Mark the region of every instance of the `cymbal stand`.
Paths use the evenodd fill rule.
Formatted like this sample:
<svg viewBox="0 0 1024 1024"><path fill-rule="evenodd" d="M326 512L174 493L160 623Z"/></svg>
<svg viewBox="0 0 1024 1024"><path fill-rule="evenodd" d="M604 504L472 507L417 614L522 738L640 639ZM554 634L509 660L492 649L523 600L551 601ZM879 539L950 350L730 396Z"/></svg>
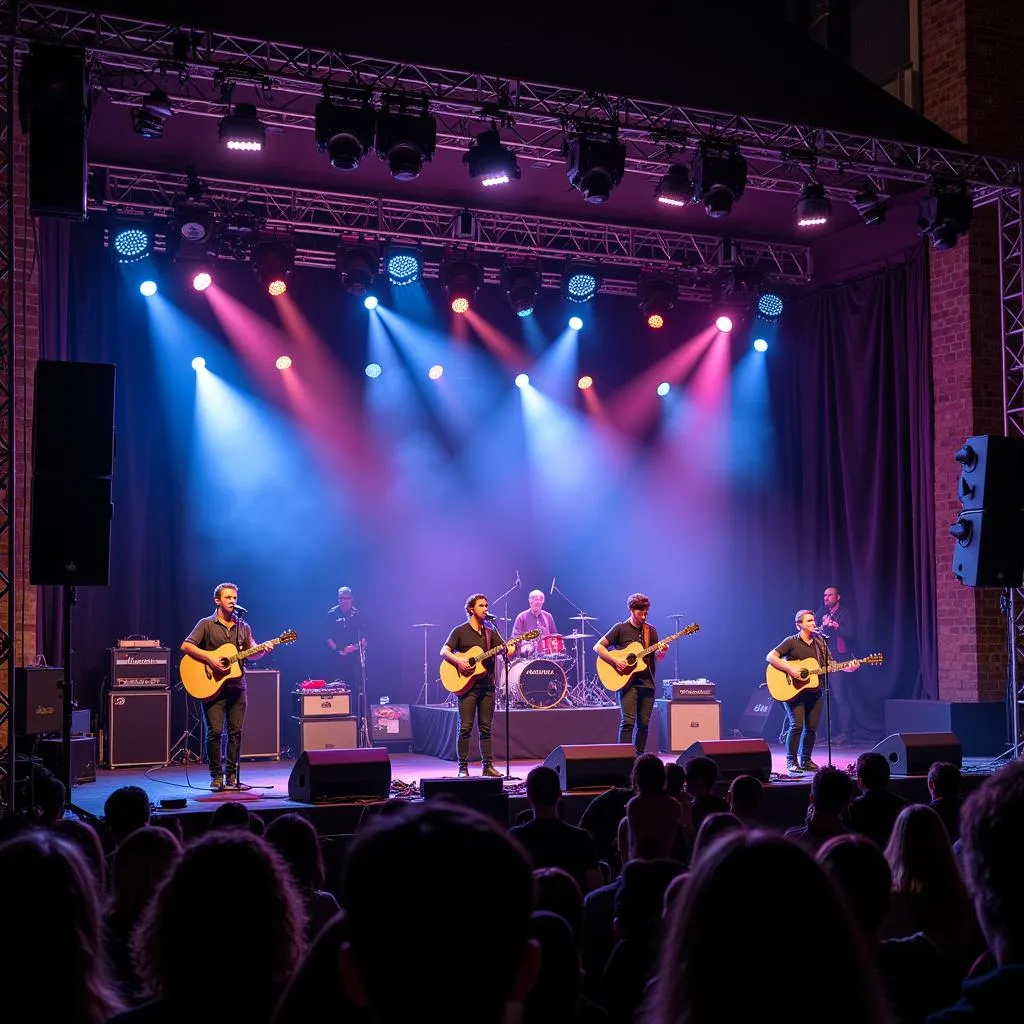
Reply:
<svg viewBox="0 0 1024 1024"><path fill-rule="evenodd" d="M680 631L680 622L688 617L679 613L673 613L668 616L674 621L674 628L672 632L675 633ZM677 643L674 650L674 677L677 681L680 679L679 672L679 646Z"/></svg>
<svg viewBox="0 0 1024 1024"><path fill-rule="evenodd" d="M423 628L423 681L421 695L418 695L416 703L418 704L429 705L429 690L428 631L432 628L437 628L439 624L423 622L423 623L413 624L413 628Z"/></svg>
<svg viewBox="0 0 1024 1024"><path fill-rule="evenodd" d="M589 616L557 586L556 581L553 579L551 594L556 592L576 610L579 615L571 618L579 618L580 624L579 632L585 632L585 628L588 622L596 621L596 617ZM580 640L576 642L580 644L576 667L577 675L577 686L584 688L586 681L585 663L586 661L585 648Z"/></svg>

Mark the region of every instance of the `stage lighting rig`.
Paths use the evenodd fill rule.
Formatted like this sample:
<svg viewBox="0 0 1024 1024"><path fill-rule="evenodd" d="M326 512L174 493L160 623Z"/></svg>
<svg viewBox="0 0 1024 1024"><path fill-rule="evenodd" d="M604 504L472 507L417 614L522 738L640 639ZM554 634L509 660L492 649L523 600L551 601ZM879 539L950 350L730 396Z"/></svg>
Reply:
<svg viewBox="0 0 1024 1024"><path fill-rule="evenodd" d="M379 253L375 245L361 244L347 245L343 244L338 248L337 259L337 269L343 286L349 294L359 297L366 297L371 288L379 267Z"/></svg>
<svg viewBox="0 0 1024 1024"><path fill-rule="evenodd" d="M132 127L135 133L145 139L162 139L165 122L172 116L173 110L167 93L159 88L155 88L147 95L138 108L132 109L130 113Z"/></svg>
<svg viewBox="0 0 1024 1024"><path fill-rule="evenodd" d="M289 236L269 235L257 240L253 246L251 260L257 279L270 296L277 297L286 293L294 268L295 250L294 242Z"/></svg>
<svg viewBox="0 0 1024 1024"><path fill-rule="evenodd" d="M796 200L795 209L798 227L822 226L828 222L832 209L832 204L823 187L818 181L807 182L803 188L800 197Z"/></svg>
<svg viewBox="0 0 1024 1024"><path fill-rule="evenodd" d="M168 248L175 259L203 259L207 257L214 229L214 219L211 206L203 197L204 188L193 168L189 168L186 194L173 200L168 235Z"/></svg>
<svg viewBox="0 0 1024 1024"><path fill-rule="evenodd" d="M502 269L502 285L509 302L518 317L525 318L532 315L541 289L541 277L536 264L515 263L517 264L506 264Z"/></svg>
<svg viewBox="0 0 1024 1024"><path fill-rule="evenodd" d="M260 119L256 105L249 103L237 103L231 108L233 92L236 84L243 83L253 87L260 94L267 95L272 87L272 81L268 76L247 67L228 65L217 70L214 75L214 85L220 89L222 101L231 111L220 120L218 128L219 142L230 150L244 152L257 152L263 149L266 139L266 128Z"/></svg>
<svg viewBox="0 0 1024 1024"><path fill-rule="evenodd" d="M424 98L415 99L400 96L385 98L376 120L375 147L378 157L388 163L390 172L396 180L405 181L414 180L421 173L423 162L432 160L436 149L436 121L429 113L428 100ZM405 107L410 104L418 104L421 109L419 113L408 113Z"/></svg>
<svg viewBox="0 0 1024 1024"><path fill-rule="evenodd" d="M656 186L655 193L656 200L661 204L676 207L684 207L693 200L693 190L690 180L688 168L683 164L672 165Z"/></svg>
<svg viewBox="0 0 1024 1024"><path fill-rule="evenodd" d="M694 195L704 204L707 214L715 219L727 216L732 210L734 204L744 192L747 181L747 162L734 145L709 141L699 144L692 166Z"/></svg>
<svg viewBox="0 0 1024 1024"><path fill-rule="evenodd" d="M574 134L567 136L563 147L565 158L566 174L571 186L581 192L588 203L601 204L607 202L613 189L621 182L624 175L626 148L618 139L618 126L581 125Z"/></svg>
<svg viewBox="0 0 1024 1024"><path fill-rule="evenodd" d="M122 265L140 262L153 254L155 244L156 228L154 219L147 215L137 215L119 213L108 216L106 231L106 245L114 262Z"/></svg>
<svg viewBox="0 0 1024 1024"><path fill-rule="evenodd" d="M644 314L648 326L655 329L663 327L666 323L668 314L674 307L678 291L678 286L675 280L667 277L651 275L642 277L638 283L637 290L640 311Z"/></svg>
<svg viewBox="0 0 1024 1024"><path fill-rule="evenodd" d="M880 225L886 221L886 205L872 187L866 187L855 194L851 204L859 215L864 225L869 227Z"/></svg>
<svg viewBox="0 0 1024 1024"><path fill-rule="evenodd" d="M341 170L354 170L358 168L362 159L373 149L376 123L376 114L371 104L371 95L367 90L336 86L326 82L323 87L324 97L316 106L314 114L315 144L320 153L326 152L332 166Z"/></svg>
<svg viewBox="0 0 1024 1024"><path fill-rule="evenodd" d="M939 250L951 249L956 245L959 237L969 231L973 216L973 202L968 185L961 181L935 178L930 194L927 198L920 200L918 226L923 235L929 239L932 248Z"/></svg>
<svg viewBox="0 0 1024 1024"><path fill-rule="evenodd" d="M447 259L442 269L442 276L446 297L453 312L463 314L471 308L483 278L480 266L464 256Z"/></svg>
<svg viewBox="0 0 1024 1024"><path fill-rule="evenodd" d="M419 280L423 272L424 260L422 250L417 247L390 244L385 248L384 261L385 270L391 284L399 287L412 284Z"/></svg>
<svg viewBox="0 0 1024 1024"><path fill-rule="evenodd" d="M521 177L515 152L509 147L502 144L500 134L496 128L480 133L470 144L470 149L463 155L463 162L467 165L471 179L479 179L483 187L490 187L507 183Z"/></svg>
<svg viewBox="0 0 1024 1024"><path fill-rule="evenodd" d="M599 269L594 265L571 262L566 265L562 278L564 298L574 303L586 303L592 301L598 293L601 283L601 275Z"/></svg>

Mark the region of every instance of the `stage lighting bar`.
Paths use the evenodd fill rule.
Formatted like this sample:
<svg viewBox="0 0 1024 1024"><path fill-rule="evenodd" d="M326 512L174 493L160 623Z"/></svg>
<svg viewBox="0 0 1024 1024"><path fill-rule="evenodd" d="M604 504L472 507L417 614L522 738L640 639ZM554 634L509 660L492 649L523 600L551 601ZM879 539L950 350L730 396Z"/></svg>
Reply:
<svg viewBox="0 0 1024 1024"><path fill-rule="evenodd" d="M144 215L114 214L108 218L105 233L105 243L114 262L118 264L132 264L140 262L152 256L156 247L156 226L154 217Z"/></svg>
<svg viewBox="0 0 1024 1024"><path fill-rule="evenodd" d="M380 258L376 246L360 244L347 246L342 243L337 252L337 270L343 286L348 293L358 297L366 296L370 290L379 268Z"/></svg>
<svg viewBox="0 0 1024 1024"><path fill-rule="evenodd" d="M506 264L502 269L502 287L512 308L521 319L533 314L542 283L538 267L534 264Z"/></svg>
<svg viewBox="0 0 1024 1024"><path fill-rule="evenodd" d="M464 313L470 310L483 279L479 265L468 258L459 256L447 260L443 267L443 280L446 297L453 312Z"/></svg>
<svg viewBox="0 0 1024 1024"><path fill-rule="evenodd" d="M617 126L588 126L579 128L577 133L569 136L565 142L565 169L570 185L580 191L587 203L600 204L607 202L613 189L622 181L625 169L626 146L619 140Z"/></svg>
<svg viewBox="0 0 1024 1024"><path fill-rule="evenodd" d="M376 124L376 115L371 104L371 95L368 90L353 90L334 87L329 83L324 83L324 98L316 106L314 114L315 145L320 153L326 152L332 166L341 170L354 170L358 168L363 158L373 149Z"/></svg>
<svg viewBox="0 0 1024 1024"><path fill-rule="evenodd" d="M221 119L218 129L219 140L228 150L244 152L258 152L264 148L266 137L266 129L259 116L256 106L248 103L238 103L231 114L225 116Z"/></svg>
<svg viewBox="0 0 1024 1024"><path fill-rule="evenodd" d="M254 244L251 259L253 269L258 281L271 297L278 297L286 292L293 272L295 255L294 242L286 237L271 235L259 240Z"/></svg>
<svg viewBox="0 0 1024 1024"><path fill-rule="evenodd" d="M731 213L734 203L743 195L747 182L747 163L734 144L703 141L699 147L693 163L693 182L694 194L704 205L708 215L716 219L724 217Z"/></svg>
<svg viewBox="0 0 1024 1024"><path fill-rule="evenodd" d="M414 180L421 173L423 163L432 160L436 149L436 121L429 115L426 99L416 100L423 108L420 114L406 112L406 105L409 101L407 97L387 98L376 118L375 146L378 157L387 162L392 177L400 181Z"/></svg>
<svg viewBox="0 0 1024 1024"><path fill-rule="evenodd" d="M674 307L678 292L677 280L671 278L651 276L642 278L638 283L638 305L645 318L647 325L653 329L660 329L666 324L669 313Z"/></svg>
<svg viewBox="0 0 1024 1024"><path fill-rule="evenodd" d="M480 180L482 186L491 187L508 183L521 177L515 152L510 148L502 144L499 132L495 129L482 133L473 140L468 151L463 155L463 161L467 166L471 178Z"/></svg>

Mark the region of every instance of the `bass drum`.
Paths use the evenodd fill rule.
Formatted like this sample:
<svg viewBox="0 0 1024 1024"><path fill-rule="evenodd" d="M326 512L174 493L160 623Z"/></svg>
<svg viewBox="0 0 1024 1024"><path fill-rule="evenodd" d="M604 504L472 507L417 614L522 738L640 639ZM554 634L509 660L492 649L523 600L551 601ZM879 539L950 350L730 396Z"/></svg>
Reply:
<svg viewBox="0 0 1024 1024"><path fill-rule="evenodd" d="M513 700L533 709L549 709L558 707L567 698L568 686L566 674L560 665L552 661L543 659L522 660L510 665L508 671L509 685Z"/></svg>

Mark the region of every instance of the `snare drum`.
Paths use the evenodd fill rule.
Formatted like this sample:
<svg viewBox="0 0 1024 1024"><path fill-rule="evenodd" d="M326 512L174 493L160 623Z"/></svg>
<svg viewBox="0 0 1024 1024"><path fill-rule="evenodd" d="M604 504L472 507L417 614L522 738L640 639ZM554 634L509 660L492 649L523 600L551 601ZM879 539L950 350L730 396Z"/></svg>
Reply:
<svg viewBox="0 0 1024 1024"><path fill-rule="evenodd" d="M558 663L544 659L520 660L508 667L509 686L513 699L532 709L546 709L555 708L565 700L568 690L566 673Z"/></svg>
<svg viewBox="0 0 1024 1024"><path fill-rule="evenodd" d="M536 641L537 652L541 657L561 656L566 653L565 641L563 635L559 634L550 634L541 637Z"/></svg>

